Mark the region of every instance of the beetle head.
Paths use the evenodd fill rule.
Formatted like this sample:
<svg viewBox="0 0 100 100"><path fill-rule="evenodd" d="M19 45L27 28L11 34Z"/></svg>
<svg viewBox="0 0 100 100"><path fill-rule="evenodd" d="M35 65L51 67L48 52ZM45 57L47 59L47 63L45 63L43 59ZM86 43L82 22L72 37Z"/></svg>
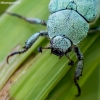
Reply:
<svg viewBox="0 0 100 100"><path fill-rule="evenodd" d="M64 36L56 36L52 38L50 42L51 46L51 53L52 53L56 55L61 57L62 56L67 53L71 51L72 47L72 44L71 40Z"/></svg>

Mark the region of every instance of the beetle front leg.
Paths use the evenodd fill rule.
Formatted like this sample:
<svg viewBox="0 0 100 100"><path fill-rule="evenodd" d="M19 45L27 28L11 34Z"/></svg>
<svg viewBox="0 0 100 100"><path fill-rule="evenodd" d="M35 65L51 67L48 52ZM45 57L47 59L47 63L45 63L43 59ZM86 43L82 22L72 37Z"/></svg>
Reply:
<svg viewBox="0 0 100 100"><path fill-rule="evenodd" d="M7 60L7 64L8 62L9 57L10 57L17 54L21 54L27 51L34 43L38 38L39 36L43 36L48 37L48 32L42 31L37 33L36 33L31 36L27 41L26 43L25 41L25 46L23 48L25 49L18 51L14 52L9 55L8 54Z"/></svg>
<svg viewBox="0 0 100 100"><path fill-rule="evenodd" d="M74 49L74 51L78 59L78 62L75 73L74 78L75 85L76 85L78 89L78 93L79 92L77 96L79 96L81 94L81 90L79 85L77 81L78 79L79 81L79 77L82 76L83 67L84 63L83 61L83 57L82 53L81 53L79 48L75 46Z"/></svg>
<svg viewBox="0 0 100 100"><path fill-rule="evenodd" d="M37 18L27 18L15 13L7 12L6 13L12 16L14 16L24 20L27 22L31 23L32 24L40 24L46 26L47 25L45 20L41 20Z"/></svg>

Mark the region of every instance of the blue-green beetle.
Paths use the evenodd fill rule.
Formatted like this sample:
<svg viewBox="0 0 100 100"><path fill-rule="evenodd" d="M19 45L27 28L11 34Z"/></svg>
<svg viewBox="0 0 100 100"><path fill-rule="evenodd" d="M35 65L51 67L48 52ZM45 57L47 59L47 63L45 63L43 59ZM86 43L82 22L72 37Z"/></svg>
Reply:
<svg viewBox="0 0 100 100"><path fill-rule="evenodd" d="M100 15L100 10L99 5L100 7L100 1L98 0L51 0L49 4L49 10L51 14L50 15L47 21L42 20L35 18L26 18L20 15L14 13L6 12L9 14L20 18L30 23L35 24L40 24L46 26L47 26L47 31L41 31L34 34L29 38L25 44L24 48L23 50L12 53L7 57L7 63L9 58L10 57L16 54L21 54L27 51L34 43L38 38L40 36L44 36L50 39L50 46L45 48L41 47L39 47L37 51L42 52L42 49L51 49L51 53L52 53L60 57L64 56L64 55L70 60L69 65L71 65L71 67L74 63L70 58L68 55L69 52L74 51L78 60L78 61L74 77L74 81L76 86L77 86L79 92L77 96L78 96L82 93L81 92L80 86L79 86L77 81L82 74L83 66L83 56L78 47L78 44L86 37L88 32L93 30L91 29L90 28L91 24L92 24L97 20ZM100 31L100 27L93 29L96 31Z"/></svg>

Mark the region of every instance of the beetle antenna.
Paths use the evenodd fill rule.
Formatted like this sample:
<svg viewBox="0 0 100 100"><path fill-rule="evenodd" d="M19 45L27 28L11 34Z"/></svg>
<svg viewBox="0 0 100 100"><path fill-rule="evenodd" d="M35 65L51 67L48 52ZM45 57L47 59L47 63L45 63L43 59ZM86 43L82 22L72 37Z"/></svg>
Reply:
<svg viewBox="0 0 100 100"><path fill-rule="evenodd" d="M41 52L42 54L42 49L51 49L51 47L47 47L43 48L44 47L38 47L38 52Z"/></svg>
<svg viewBox="0 0 100 100"><path fill-rule="evenodd" d="M77 78L74 78L74 82L78 90L78 94L75 96L77 97L81 95L81 89L77 81Z"/></svg>
<svg viewBox="0 0 100 100"><path fill-rule="evenodd" d="M9 65L9 61L8 61L10 57L17 54L21 54L27 51L29 49L25 48L24 50L14 52L7 56L7 60L6 60Z"/></svg>

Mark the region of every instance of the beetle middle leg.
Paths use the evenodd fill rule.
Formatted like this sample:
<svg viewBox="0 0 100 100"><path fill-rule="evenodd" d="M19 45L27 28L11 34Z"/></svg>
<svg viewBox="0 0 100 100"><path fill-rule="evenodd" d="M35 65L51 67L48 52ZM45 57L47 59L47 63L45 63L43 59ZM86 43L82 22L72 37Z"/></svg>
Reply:
<svg viewBox="0 0 100 100"><path fill-rule="evenodd" d="M76 46L74 48L74 52L75 52L78 59L78 62L77 66L74 77L74 80L76 87L77 85L78 91L79 92L77 96L79 96L81 94L81 90L79 85L77 81L78 79L79 81L79 77L82 76L83 67L84 63L83 61L83 57L82 53L81 53L79 48Z"/></svg>
<svg viewBox="0 0 100 100"><path fill-rule="evenodd" d="M27 41L26 43L25 41L25 47L24 45L23 50L18 51L14 52L9 55L8 54L7 60L7 64L8 62L9 57L10 57L17 54L21 54L27 51L34 43L38 38L39 36L43 36L48 37L48 32L44 31L42 31L37 33L36 33L31 36Z"/></svg>
<svg viewBox="0 0 100 100"><path fill-rule="evenodd" d="M47 25L45 20L43 20L36 18L27 18L18 14L9 12L5 12L8 14L12 16L14 16L24 20L24 21L28 22L32 24L40 24L46 26Z"/></svg>
<svg viewBox="0 0 100 100"><path fill-rule="evenodd" d="M90 28L89 33L96 32L100 31L100 26L92 28Z"/></svg>

